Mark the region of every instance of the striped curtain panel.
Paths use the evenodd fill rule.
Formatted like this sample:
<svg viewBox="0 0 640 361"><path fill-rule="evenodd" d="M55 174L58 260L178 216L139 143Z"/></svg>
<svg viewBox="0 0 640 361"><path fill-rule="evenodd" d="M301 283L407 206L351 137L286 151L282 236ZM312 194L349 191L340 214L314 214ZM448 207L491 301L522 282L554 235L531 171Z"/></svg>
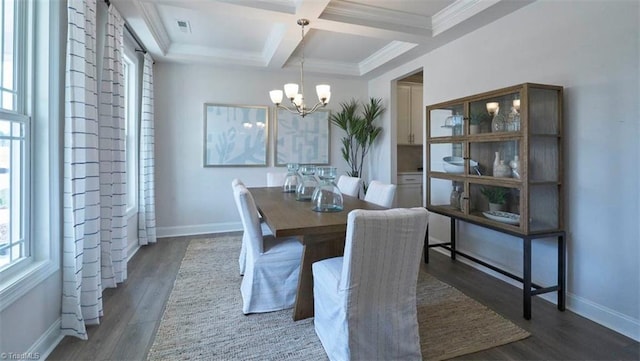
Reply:
<svg viewBox="0 0 640 361"><path fill-rule="evenodd" d="M123 282L127 276L126 260L127 252L126 209L127 205L125 135L123 54L123 39L124 21L118 12L112 5L108 9L101 82L99 112L100 197L101 215L101 276L103 289L109 287L116 287L117 283Z"/></svg>
<svg viewBox="0 0 640 361"><path fill-rule="evenodd" d="M154 146L155 142L154 133L154 107L153 84L153 75L152 71L153 59L148 53L144 55L143 75L142 102L142 109L140 133L139 174L139 200L138 237L140 245L145 245L156 242L155 204L154 159Z"/></svg>
<svg viewBox="0 0 640 361"><path fill-rule="evenodd" d="M100 269L100 198L98 141L99 135L97 105L96 38L96 0L68 0L67 5L68 19L65 82L65 100L63 206L63 284L61 328L63 334L75 336L87 340L85 323L98 323L102 311Z"/></svg>
<svg viewBox="0 0 640 361"><path fill-rule="evenodd" d="M104 63L102 74L100 105L98 105L96 57L96 0L67 0L68 27L65 78L65 98L63 226L63 284L61 328L63 334L87 339L86 325L99 324L99 318L103 315L102 294L104 287L113 286L126 278L126 233L124 216L125 206L124 170L123 87L122 62L121 58L123 21L117 13L110 11Z"/></svg>

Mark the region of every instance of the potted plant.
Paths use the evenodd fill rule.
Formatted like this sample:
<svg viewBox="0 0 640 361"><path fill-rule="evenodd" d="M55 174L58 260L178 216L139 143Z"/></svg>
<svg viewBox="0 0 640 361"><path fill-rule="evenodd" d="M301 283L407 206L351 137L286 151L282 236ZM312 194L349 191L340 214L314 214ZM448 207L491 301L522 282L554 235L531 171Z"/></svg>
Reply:
<svg viewBox="0 0 640 361"><path fill-rule="evenodd" d="M508 189L503 187L483 187L481 190L481 194L488 198L489 206L489 211L500 211L504 210L504 207L506 203L507 193L508 195Z"/></svg>
<svg viewBox="0 0 640 361"><path fill-rule="evenodd" d="M342 139L342 155L350 169L347 174L353 177L362 177L362 168L364 163L364 159L373 143L382 131L382 127L373 124L376 119L385 111L381 104L381 99L371 98L368 104L364 104L362 111L358 113L360 105L356 99L341 104L341 111L331 114L330 118L331 122L343 130L346 134Z"/></svg>
<svg viewBox="0 0 640 361"><path fill-rule="evenodd" d="M490 118L489 114L485 112L479 112L472 114L470 118L470 128L469 130L470 134L475 134L480 133L480 128L482 124L487 122Z"/></svg>

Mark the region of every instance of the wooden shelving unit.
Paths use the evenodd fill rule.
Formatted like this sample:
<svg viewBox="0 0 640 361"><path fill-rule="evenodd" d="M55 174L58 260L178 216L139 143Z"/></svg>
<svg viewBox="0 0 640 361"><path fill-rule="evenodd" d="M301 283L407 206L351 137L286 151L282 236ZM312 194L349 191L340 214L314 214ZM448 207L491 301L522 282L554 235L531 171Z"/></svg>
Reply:
<svg viewBox="0 0 640 361"><path fill-rule="evenodd" d="M427 176L427 210L450 217L452 238L448 243L428 246L449 248L453 259L459 254L524 283L524 318L531 318L530 299L533 294L558 291L558 308L564 309L565 260L562 145L563 141L563 88L559 86L526 83L428 106L426 110L427 144L425 157ZM457 220L467 222L513 235L522 239L524 247L524 264L522 277L501 270L455 249L455 224ZM547 288L531 284L531 240L546 237L558 237L558 285ZM481 193L487 187L501 190L506 200L501 211L490 210L490 201ZM445 162L445 157L455 157L460 163ZM517 157L520 166L507 167ZM462 194L458 199L452 195L455 188ZM495 162L501 159L508 170Z"/></svg>

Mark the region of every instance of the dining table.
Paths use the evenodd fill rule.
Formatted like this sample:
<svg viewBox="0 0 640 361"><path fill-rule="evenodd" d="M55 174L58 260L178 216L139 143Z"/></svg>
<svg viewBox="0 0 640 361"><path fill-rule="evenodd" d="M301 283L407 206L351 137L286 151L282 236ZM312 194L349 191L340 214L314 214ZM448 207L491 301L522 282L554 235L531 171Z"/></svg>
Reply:
<svg viewBox="0 0 640 361"><path fill-rule="evenodd" d="M312 264L317 261L329 258L342 256L344 251L348 213L354 209L382 210L388 208L343 194L343 210L335 212L320 212L312 210L312 203L308 201L297 201L295 193L284 193L282 187L251 187L249 189L255 201L261 216L272 231L275 237L295 237L303 244L303 251L293 315L295 321L313 317L314 313Z"/></svg>

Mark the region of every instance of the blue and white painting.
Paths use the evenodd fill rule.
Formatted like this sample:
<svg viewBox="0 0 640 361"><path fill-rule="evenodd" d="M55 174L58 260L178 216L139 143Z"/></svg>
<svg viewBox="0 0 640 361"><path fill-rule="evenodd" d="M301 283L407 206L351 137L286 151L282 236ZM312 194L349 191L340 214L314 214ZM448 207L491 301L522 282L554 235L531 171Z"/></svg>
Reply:
<svg viewBox="0 0 640 361"><path fill-rule="evenodd" d="M322 165L329 164L330 136L330 125L329 118L330 112L327 110L320 110L308 115L304 117L294 114L282 109L278 109L277 114L276 147L276 165L279 166L289 163L311 164Z"/></svg>
<svg viewBox="0 0 640 361"><path fill-rule="evenodd" d="M204 121L205 125L204 134L205 147L204 152L204 166L267 166L268 107L256 106L241 106L210 104L204 104Z"/></svg>

